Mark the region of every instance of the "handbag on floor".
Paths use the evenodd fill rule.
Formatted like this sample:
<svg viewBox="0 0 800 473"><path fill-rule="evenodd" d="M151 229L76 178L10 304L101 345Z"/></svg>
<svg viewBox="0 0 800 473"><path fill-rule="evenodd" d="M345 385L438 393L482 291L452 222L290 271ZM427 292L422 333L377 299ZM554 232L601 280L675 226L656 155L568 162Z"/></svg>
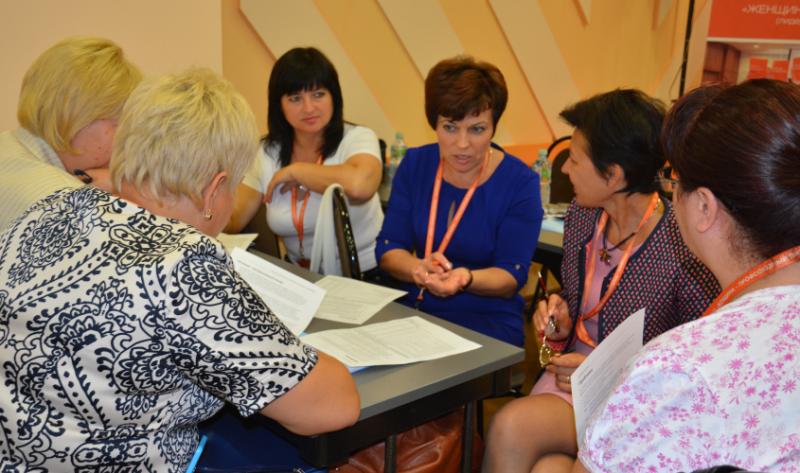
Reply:
<svg viewBox="0 0 800 473"><path fill-rule="evenodd" d="M460 471L463 443L464 410L460 409L449 414L411 429L398 435L396 445L397 473L456 473ZM339 467L330 469L331 472L344 473L378 473L384 471L384 462L385 444L381 442L356 453L350 457L347 463ZM483 454L483 441L473 428L472 472L476 473L480 471Z"/></svg>

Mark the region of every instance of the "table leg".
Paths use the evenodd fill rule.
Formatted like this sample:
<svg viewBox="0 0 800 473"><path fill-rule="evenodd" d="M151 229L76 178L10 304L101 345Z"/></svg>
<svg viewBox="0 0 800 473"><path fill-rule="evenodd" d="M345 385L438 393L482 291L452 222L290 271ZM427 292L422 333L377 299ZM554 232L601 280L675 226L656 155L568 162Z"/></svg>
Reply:
<svg viewBox="0 0 800 473"><path fill-rule="evenodd" d="M384 469L385 473L396 473L397 466L396 461L396 441L397 437L395 433L386 438L385 442L385 446Z"/></svg>
<svg viewBox="0 0 800 473"><path fill-rule="evenodd" d="M464 473L470 473L472 468L471 462L472 458L473 438L473 431L476 415L476 403L481 401L472 401L467 403L465 407L463 437L462 465L461 472Z"/></svg>

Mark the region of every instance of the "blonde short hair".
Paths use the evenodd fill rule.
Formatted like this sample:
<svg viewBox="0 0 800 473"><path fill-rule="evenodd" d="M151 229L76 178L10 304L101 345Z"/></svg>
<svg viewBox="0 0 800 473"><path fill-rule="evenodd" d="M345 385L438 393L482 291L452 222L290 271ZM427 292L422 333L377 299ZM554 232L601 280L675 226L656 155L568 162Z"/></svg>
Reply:
<svg viewBox="0 0 800 473"><path fill-rule="evenodd" d="M125 58L122 49L110 40L99 38L77 37L63 40L52 46L40 55L25 74L21 88L17 114L20 125L44 140L57 152L76 153L70 144L78 131L96 120L118 118L126 99L142 78L141 72Z"/></svg>
<svg viewBox="0 0 800 473"><path fill-rule="evenodd" d="M123 110L116 132L110 165L111 178L115 191L120 190L123 180L158 201L185 196L196 202L201 202L203 190L218 172L228 172L228 184L233 188L240 182L257 153L258 133L252 112L246 101L229 82L208 69L193 68L181 73L146 79L131 95Z"/></svg>

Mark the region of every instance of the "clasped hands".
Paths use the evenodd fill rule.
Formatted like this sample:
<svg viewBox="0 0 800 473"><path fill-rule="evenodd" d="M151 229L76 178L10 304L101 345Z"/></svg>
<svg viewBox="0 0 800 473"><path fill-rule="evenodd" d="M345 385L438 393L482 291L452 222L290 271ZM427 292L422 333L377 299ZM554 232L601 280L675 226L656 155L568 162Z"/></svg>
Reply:
<svg viewBox="0 0 800 473"><path fill-rule="evenodd" d="M470 270L464 267L454 268L451 262L440 252L435 252L420 261L418 265L412 271L413 282L419 287L423 288L432 294L439 297L447 297L462 291L467 286L470 284L472 277Z"/></svg>
<svg viewBox="0 0 800 473"><path fill-rule="evenodd" d="M533 324L538 338L541 342L551 316L555 319L555 330L546 332L547 339L554 341L564 341L570 333L573 324L569 314L567 303L557 294L552 294L545 300L539 301L536 311L533 316ZM554 374L557 387L566 392L571 392L571 375L585 359L585 355L575 352L570 353L552 355L545 369L549 372Z"/></svg>

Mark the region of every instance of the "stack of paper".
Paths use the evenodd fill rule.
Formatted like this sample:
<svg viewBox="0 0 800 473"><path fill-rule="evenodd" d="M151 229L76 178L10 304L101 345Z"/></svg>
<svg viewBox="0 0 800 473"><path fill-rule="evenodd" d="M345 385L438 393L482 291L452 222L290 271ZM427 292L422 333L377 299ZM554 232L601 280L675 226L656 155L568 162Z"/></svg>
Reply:
<svg viewBox="0 0 800 473"><path fill-rule="evenodd" d="M382 308L394 300L406 294L406 292L339 276L326 276L315 284L325 289L326 294L315 317L344 323L361 325Z"/></svg>
<svg viewBox="0 0 800 473"><path fill-rule="evenodd" d="M236 270L266 303L273 312L294 334L299 335L305 330L318 309L325 294L325 290L286 270L259 257L237 248L231 254Z"/></svg>
<svg viewBox="0 0 800 473"><path fill-rule="evenodd" d="M446 329L417 316L405 318L353 328L329 330L306 335L302 338L304 342L336 358L350 367L404 364L440 358L477 349L480 345L457 335Z"/></svg>
<svg viewBox="0 0 800 473"><path fill-rule="evenodd" d="M642 347L645 309L641 309L627 318L615 328L613 332L600 343L574 372L571 376L571 383L578 444L579 448L583 448L584 434L588 422L598 410L604 406L606 401L618 383L620 374L627 364Z"/></svg>
<svg viewBox="0 0 800 473"><path fill-rule="evenodd" d="M230 254L237 248L244 250L248 249L258 235L257 233L229 234L221 233L217 235L217 239Z"/></svg>

